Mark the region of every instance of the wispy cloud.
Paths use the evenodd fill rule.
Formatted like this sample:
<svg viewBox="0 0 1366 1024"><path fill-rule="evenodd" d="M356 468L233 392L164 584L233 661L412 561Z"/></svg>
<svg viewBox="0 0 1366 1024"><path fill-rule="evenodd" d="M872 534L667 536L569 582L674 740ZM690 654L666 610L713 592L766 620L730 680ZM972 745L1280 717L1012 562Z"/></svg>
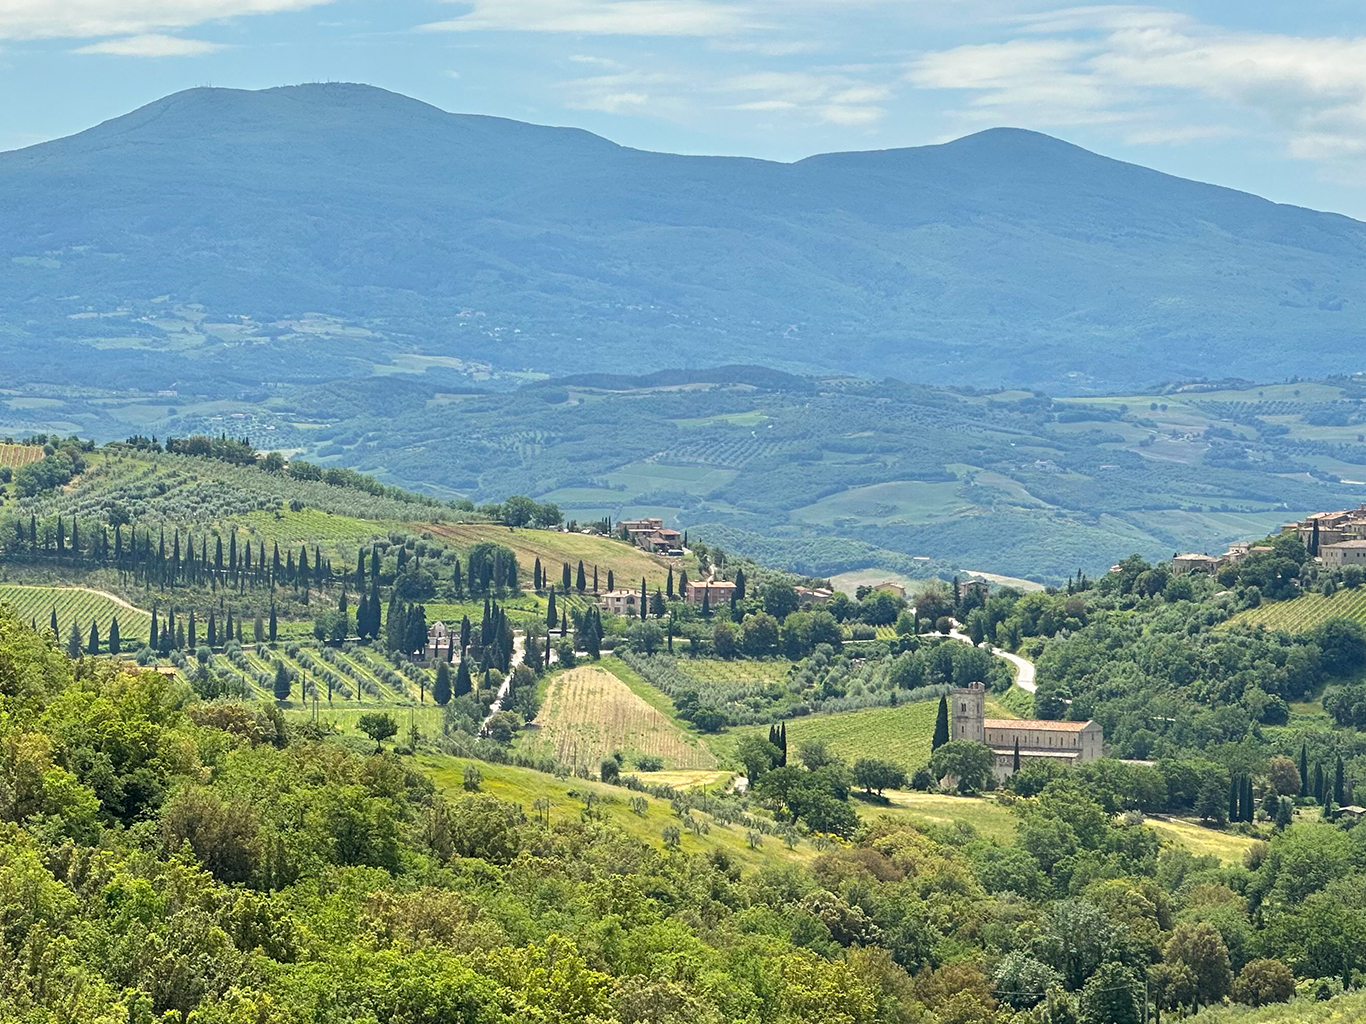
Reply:
<svg viewBox="0 0 1366 1024"><path fill-rule="evenodd" d="M427 31L508 31L595 35L708 37L734 34L754 25L752 20L743 7L703 0L473 0L472 10L458 17L423 25Z"/></svg>
<svg viewBox="0 0 1366 1024"><path fill-rule="evenodd" d="M1128 140L1181 142L1249 131L1279 134L1288 155L1310 159L1327 159L1366 152L1366 38L1306 37L1225 30L1167 10L1133 6L1091 6L1035 14L1018 20L1019 37L1002 43L963 46L922 54L911 62L906 78L921 89L958 90L969 94L960 116L968 121L1017 121L1039 126L1112 122L1123 126ZM1202 105L1201 125L1191 127L1191 103ZM1249 113L1261 126L1248 126Z"/></svg>
<svg viewBox="0 0 1366 1024"><path fill-rule="evenodd" d="M99 42L78 48L74 51L81 54L96 54L152 58L156 57L195 56L212 52L225 48L221 44L161 34L143 34Z"/></svg>
<svg viewBox="0 0 1366 1024"><path fill-rule="evenodd" d="M236 16L293 11L328 4L332 0L0 0L0 38L21 39L54 38L82 38L143 35L166 29L182 28L213 20Z"/></svg>

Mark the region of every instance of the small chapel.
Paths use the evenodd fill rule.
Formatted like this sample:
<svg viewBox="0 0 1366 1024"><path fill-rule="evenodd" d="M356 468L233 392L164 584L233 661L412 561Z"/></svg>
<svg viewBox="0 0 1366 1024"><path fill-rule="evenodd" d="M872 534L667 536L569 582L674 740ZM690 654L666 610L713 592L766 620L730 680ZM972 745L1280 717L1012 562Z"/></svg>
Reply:
<svg viewBox="0 0 1366 1024"><path fill-rule="evenodd" d="M976 742L990 747L994 754L994 774L999 784L1015 773L1017 757L1021 767L1032 761L1051 759L1069 766L1103 757L1103 727L1097 722L1009 719L989 719L985 717L986 690L983 683L975 682L952 691L952 739Z"/></svg>

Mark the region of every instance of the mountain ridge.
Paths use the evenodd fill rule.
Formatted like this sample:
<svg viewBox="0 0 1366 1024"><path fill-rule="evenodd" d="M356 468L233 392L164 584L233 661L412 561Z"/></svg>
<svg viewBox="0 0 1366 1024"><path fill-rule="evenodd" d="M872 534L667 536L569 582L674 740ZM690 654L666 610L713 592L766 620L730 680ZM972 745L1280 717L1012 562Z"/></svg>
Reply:
<svg viewBox="0 0 1366 1024"><path fill-rule="evenodd" d="M329 348L345 376L413 351L518 370L577 362L579 370L614 371L627 359L642 373L685 364L765 363L790 371L884 373L948 384L1047 385L1075 391L1133 388L1160 378L1240 375L1251 378L1359 370L1350 349L1364 332L1350 311L1366 303L1366 224L1119 162L1027 129L997 128L935 146L817 155L789 163L720 156L685 156L632 149L585 131L447 111L370 86L328 84L253 91L203 88L178 93L70 137L0 155L1 301L26 315L0 314L0 345L104 346L115 325L72 321L71 315L126 307L141 347L191 353L206 367L229 357L231 337L211 332L193 349L151 328L154 297L203 308L206 321L237 315L264 331L287 363L316 359L316 338L296 338L277 326L314 311L370 333L364 344ZM478 331L459 318L482 313Z"/></svg>

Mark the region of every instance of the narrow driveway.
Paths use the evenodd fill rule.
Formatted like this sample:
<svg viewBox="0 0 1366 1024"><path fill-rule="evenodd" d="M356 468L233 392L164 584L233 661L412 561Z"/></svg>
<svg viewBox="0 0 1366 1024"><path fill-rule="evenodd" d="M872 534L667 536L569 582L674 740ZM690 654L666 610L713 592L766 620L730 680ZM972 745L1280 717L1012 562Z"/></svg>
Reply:
<svg viewBox="0 0 1366 1024"><path fill-rule="evenodd" d="M992 654L1009 662L1016 668L1015 685L1033 695L1037 690L1035 666L1032 662L1018 655L993 647L989 647ZM952 638L972 645L972 638L961 632L956 623L948 635Z"/></svg>

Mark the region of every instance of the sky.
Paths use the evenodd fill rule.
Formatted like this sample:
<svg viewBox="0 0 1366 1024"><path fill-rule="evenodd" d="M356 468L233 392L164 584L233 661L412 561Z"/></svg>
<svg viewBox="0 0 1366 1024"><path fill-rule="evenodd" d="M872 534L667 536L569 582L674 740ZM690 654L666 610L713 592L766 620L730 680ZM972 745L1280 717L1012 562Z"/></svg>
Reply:
<svg viewBox="0 0 1366 1024"><path fill-rule="evenodd" d="M1073 7L1044 0L208 0L0 0L0 151L74 133L181 89L206 85L251 89L318 81L361 81L415 97L445 109L585 128L625 145L656 150L793 160L821 152L934 144L1002 124L1039 130L1118 159L1292 203L1366 219L1366 1L1184 0L1153 4L1095 3Z"/></svg>

